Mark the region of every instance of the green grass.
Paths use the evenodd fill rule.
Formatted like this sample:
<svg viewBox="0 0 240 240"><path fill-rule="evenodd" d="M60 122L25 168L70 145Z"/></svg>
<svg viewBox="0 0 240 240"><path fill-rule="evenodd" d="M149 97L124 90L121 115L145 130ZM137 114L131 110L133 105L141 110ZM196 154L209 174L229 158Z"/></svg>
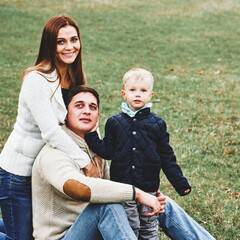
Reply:
<svg viewBox="0 0 240 240"><path fill-rule="evenodd" d="M153 105L152 110L166 120L171 138L171 142L181 166L193 189L189 196L179 197L162 174L160 190L175 200L198 222L219 240L240 240L239 202L240 182L239 163L240 141L240 106L239 102L240 86L239 78L240 74L240 3L236 0L191 0L175 0L149 1L139 0L123 1L109 0L81 1L77 0L61 1L19 1L3 0L0 4L0 126L0 147L2 148L10 133L16 118L18 98L21 84L19 80L22 72L25 68L34 64L39 45L42 28L51 16L64 13L73 17L79 25L82 37L84 67L87 77L88 84L97 89L101 97L101 113L100 130L104 136L104 125L108 117L118 112L122 99L120 91L122 75L129 69L136 66L146 68L152 72L155 79ZM162 233L162 239L167 239Z"/></svg>

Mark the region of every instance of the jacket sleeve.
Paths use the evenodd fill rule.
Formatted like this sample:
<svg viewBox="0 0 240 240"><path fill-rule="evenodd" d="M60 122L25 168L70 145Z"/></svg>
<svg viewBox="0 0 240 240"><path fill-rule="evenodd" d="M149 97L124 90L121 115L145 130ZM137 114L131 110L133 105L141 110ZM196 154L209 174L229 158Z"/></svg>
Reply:
<svg viewBox="0 0 240 240"><path fill-rule="evenodd" d="M105 128L105 136L103 140L100 139L96 131L86 134L84 138L87 143L94 153L105 159L110 160L113 158L114 152L114 144L113 129L112 118L108 119Z"/></svg>
<svg viewBox="0 0 240 240"><path fill-rule="evenodd" d="M176 161L176 157L172 148L169 143L169 135L167 131L167 127L165 121L163 120L162 119L160 123L159 121L160 135L158 141L158 152L160 156L162 163L162 169L167 178L172 185L178 193L178 194L182 196L187 194L184 193L185 190L190 189L191 191L191 187L189 184L187 180L183 175L182 171L180 167L177 163Z"/></svg>
<svg viewBox="0 0 240 240"><path fill-rule="evenodd" d="M20 96L24 101L41 133L42 139L51 146L60 150L66 153L78 162L79 166L82 168L86 166L90 162L90 158L84 151L80 149L74 141L64 132L60 126L56 116L55 116L51 102L51 98L52 94L49 84L44 77L36 73L29 73L24 79L22 87Z"/></svg>

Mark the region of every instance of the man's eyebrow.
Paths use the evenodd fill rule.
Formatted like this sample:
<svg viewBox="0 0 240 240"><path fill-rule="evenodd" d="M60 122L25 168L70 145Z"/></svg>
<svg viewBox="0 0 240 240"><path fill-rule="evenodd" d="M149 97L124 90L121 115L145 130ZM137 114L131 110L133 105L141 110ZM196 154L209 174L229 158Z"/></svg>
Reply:
<svg viewBox="0 0 240 240"><path fill-rule="evenodd" d="M97 104L92 102L91 104L97 106Z"/></svg>
<svg viewBox="0 0 240 240"><path fill-rule="evenodd" d="M81 103L85 102L83 101L79 100L81 101L77 101L73 104Z"/></svg>

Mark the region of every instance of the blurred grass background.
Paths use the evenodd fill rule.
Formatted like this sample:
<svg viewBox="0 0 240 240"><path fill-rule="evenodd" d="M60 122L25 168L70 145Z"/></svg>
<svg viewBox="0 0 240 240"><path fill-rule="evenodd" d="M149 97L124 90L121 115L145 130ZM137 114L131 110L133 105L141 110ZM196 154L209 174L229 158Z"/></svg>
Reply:
<svg viewBox="0 0 240 240"><path fill-rule="evenodd" d="M0 6L0 150L3 146L12 129L16 117L19 91L21 86L20 77L24 69L34 64L38 50L42 29L47 20L54 15L67 14L75 19L80 28L83 46L83 62L88 84L99 91L101 99L101 110L100 131L104 137L104 126L108 117L119 112L122 99L120 91L122 86L121 80L125 72L133 67L142 67L152 72L155 79L152 111L166 119L171 142L181 166L193 189L190 195L180 198L162 174L160 189L183 207L188 213L218 240L235 240L240 239L239 201L240 183L239 163L240 141L240 83L239 79L240 73L240 2L236 0L180 0L145 1L141 0L76 0L60 1L0 0ZM161 232L161 239L167 239Z"/></svg>

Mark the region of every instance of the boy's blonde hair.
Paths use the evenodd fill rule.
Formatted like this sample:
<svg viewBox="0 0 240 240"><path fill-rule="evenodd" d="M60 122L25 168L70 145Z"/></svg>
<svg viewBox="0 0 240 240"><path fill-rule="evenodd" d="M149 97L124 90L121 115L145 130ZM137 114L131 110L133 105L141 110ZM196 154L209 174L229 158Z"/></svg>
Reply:
<svg viewBox="0 0 240 240"><path fill-rule="evenodd" d="M123 89L125 89L125 86L128 80L130 79L134 79L134 81L139 81L148 80L150 84L151 92L153 88L154 79L151 72L148 71L144 69L140 68L134 68L125 73L125 74L123 78Z"/></svg>

